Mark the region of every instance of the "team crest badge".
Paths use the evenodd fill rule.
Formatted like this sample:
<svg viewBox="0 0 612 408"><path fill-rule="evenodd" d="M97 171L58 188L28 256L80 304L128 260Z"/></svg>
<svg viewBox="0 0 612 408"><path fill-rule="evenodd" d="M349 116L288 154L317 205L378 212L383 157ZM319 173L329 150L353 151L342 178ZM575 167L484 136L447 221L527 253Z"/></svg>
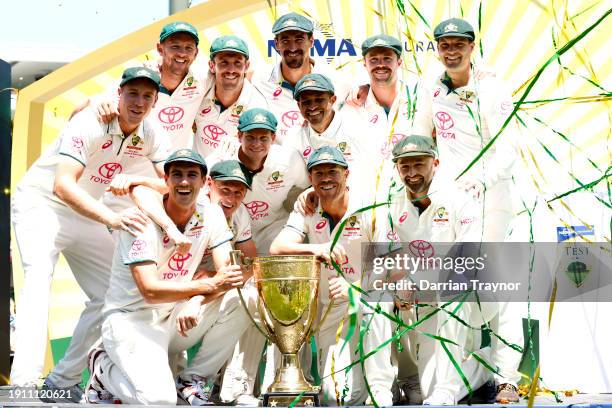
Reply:
<svg viewBox="0 0 612 408"><path fill-rule="evenodd" d="M132 146L136 147L138 144L142 143L142 139L137 135L133 135L132 138L131 142Z"/></svg>
<svg viewBox="0 0 612 408"><path fill-rule="evenodd" d="M347 147L347 143L345 142L340 142L337 146L340 151L344 153Z"/></svg>
<svg viewBox="0 0 612 408"><path fill-rule="evenodd" d="M194 81L194 80L193 76L189 76L186 81L186 85L188 86L192 86Z"/></svg>
<svg viewBox="0 0 612 408"><path fill-rule="evenodd" d="M458 30L458 29L457 25L453 24L454 23L450 23L446 25L444 29L444 32L454 32Z"/></svg>
<svg viewBox="0 0 612 408"><path fill-rule="evenodd" d="M585 281L590 271L588 267L584 262L578 261L572 261L566 266L565 274L569 279L575 286L577 288L581 287Z"/></svg>
<svg viewBox="0 0 612 408"><path fill-rule="evenodd" d="M448 212L445 207L440 207L434 211L434 217L432 221L434 227L439 227L448 226L449 224L449 216Z"/></svg>
<svg viewBox="0 0 612 408"><path fill-rule="evenodd" d="M238 116L241 114L244 109L244 106L242 105L238 105L234 107L232 111L232 114Z"/></svg>

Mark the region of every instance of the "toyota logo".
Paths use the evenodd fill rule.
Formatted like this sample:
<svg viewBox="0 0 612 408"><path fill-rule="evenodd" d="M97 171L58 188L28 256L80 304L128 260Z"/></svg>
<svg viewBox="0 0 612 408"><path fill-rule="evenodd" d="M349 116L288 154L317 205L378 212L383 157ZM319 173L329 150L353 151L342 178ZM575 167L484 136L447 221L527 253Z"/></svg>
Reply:
<svg viewBox="0 0 612 408"><path fill-rule="evenodd" d="M424 258L428 258L434 255L434 249L431 243L427 241L423 240L414 240L409 243L409 250L414 256Z"/></svg>
<svg viewBox="0 0 612 408"><path fill-rule="evenodd" d="M251 216L255 216L256 214L261 213L265 211L269 208L269 206L267 202L259 201L253 201L251 202L245 203L245 206L249 212Z"/></svg>
<svg viewBox="0 0 612 408"><path fill-rule="evenodd" d="M74 148L78 150L79 150L83 147L83 143L82 139L77 137L73 137L72 139L73 145Z"/></svg>
<svg viewBox="0 0 612 408"><path fill-rule="evenodd" d="M402 223L406 220L408 216L408 212L405 212L400 216L399 221L401 223Z"/></svg>
<svg viewBox="0 0 612 408"><path fill-rule="evenodd" d="M312 147L310 146L308 146L303 152L303 156L306 157L308 157L312 151Z"/></svg>
<svg viewBox="0 0 612 408"><path fill-rule="evenodd" d="M281 119L282 119L283 124L288 127L293 127L297 125L299 125L300 119L300 115L299 111L288 111L283 114Z"/></svg>
<svg viewBox="0 0 612 408"><path fill-rule="evenodd" d="M319 230L323 229L325 226L327 222L326 220L324 220L320 221L320 222L316 224L316 229Z"/></svg>
<svg viewBox="0 0 612 408"><path fill-rule="evenodd" d="M171 124L175 123L179 121L183 118L184 114L184 110L179 107L171 106L163 109L159 111L158 117L160 121L164 123Z"/></svg>
<svg viewBox="0 0 612 408"><path fill-rule="evenodd" d="M185 255L184 256L178 253L174 253L168 262L168 267L172 270L179 272L183 270L184 268L185 263L190 257L191 259L191 254L189 253Z"/></svg>
<svg viewBox="0 0 612 408"><path fill-rule="evenodd" d="M118 163L110 162L112 163L106 163L100 166L98 170L100 175L105 178L110 179L117 173L121 173L122 169L122 166Z"/></svg>
<svg viewBox="0 0 612 408"><path fill-rule="evenodd" d="M222 136L226 135L227 133L225 130L215 125L211 124L203 128L203 132L206 137L211 140L214 141L218 142Z"/></svg>
<svg viewBox="0 0 612 408"><path fill-rule="evenodd" d="M452 117L446 112L440 111L435 114L436 124L437 122L437 127L441 130L447 130L453 127L454 123Z"/></svg>
<svg viewBox="0 0 612 408"><path fill-rule="evenodd" d="M399 239L397 234L395 231L389 230L387 234L387 238L392 241L395 242L399 241Z"/></svg>
<svg viewBox="0 0 612 408"><path fill-rule="evenodd" d="M135 251L142 251L145 247L146 249L146 242L142 240L138 239L134 241L132 245L132 249Z"/></svg>

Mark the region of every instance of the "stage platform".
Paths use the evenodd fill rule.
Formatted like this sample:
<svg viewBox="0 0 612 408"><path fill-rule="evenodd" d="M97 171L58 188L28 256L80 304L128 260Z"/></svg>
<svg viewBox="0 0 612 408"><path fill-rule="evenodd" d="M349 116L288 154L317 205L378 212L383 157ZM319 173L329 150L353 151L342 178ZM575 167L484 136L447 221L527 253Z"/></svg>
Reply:
<svg viewBox="0 0 612 408"><path fill-rule="evenodd" d="M562 403L557 403L552 395L540 395L536 396L534 407L546 407L555 406L568 408L578 406L582 407L603 408L612 408L612 394L591 394L578 394L570 397L560 396ZM0 388L0 407L59 407L92 407L101 405L85 404L45 403L39 400L11 399L11 387L4 386ZM527 406L527 400L521 400L521 402L514 404L507 404L516 408ZM482 407L501 406L501 404L475 404L470 406L475 408ZM460 404L455 407L464 407L468 404ZM446 406L446 408L450 408L453 406Z"/></svg>

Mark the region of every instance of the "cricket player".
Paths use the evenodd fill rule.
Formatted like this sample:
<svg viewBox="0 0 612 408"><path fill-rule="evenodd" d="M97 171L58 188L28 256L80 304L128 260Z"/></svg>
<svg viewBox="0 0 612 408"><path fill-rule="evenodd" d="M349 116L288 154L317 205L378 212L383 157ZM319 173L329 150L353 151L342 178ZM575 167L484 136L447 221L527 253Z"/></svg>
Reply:
<svg viewBox="0 0 612 408"><path fill-rule="evenodd" d="M277 126L277 120L271 112L260 108L253 108L241 114L238 126L238 138L241 144L238 148L224 151L218 150L210 161L233 159L240 161L253 175L252 189L245 194L244 203L251 218L253 239L259 256L267 256L271 242L283 227L288 217L287 207L291 208L295 197L309 186L305 165L297 152L289 148L274 144ZM221 396L224 400L251 405L255 402L252 395L256 372L265 340L254 327L250 327L240 341L239 347L227 368Z"/></svg>
<svg viewBox="0 0 612 408"><path fill-rule="evenodd" d="M116 213L98 200L119 174L129 173L141 162L148 161L161 177L163 171L162 164L170 152L161 133L146 117L156 101L160 82L158 73L145 68L129 68L123 72L119 90L119 115L108 124L100 124L91 108L83 110L70 120L55 143L33 164L17 187L13 198L12 219L24 269L24 281L22 294L19 298L15 343L16 349L11 375L12 383L19 386L36 383L42 372L46 347L49 299L52 276L60 252L64 255L77 281L89 299L76 327L69 347L64 357L45 381L45 387L53 389L70 389L72 395L80 395L79 386L88 350L100 336L101 312L104 297L108 284L113 246L110 230L121 230L135 233L146 226L148 220L138 209L130 208Z"/></svg>
<svg viewBox="0 0 612 408"><path fill-rule="evenodd" d="M401 140L393 149L393 161L406 190L394 196L388 209L390 214L382 216L387 226L381 229L382 236L393 237L403 245L426 241L435 247L436 243L457 242L479 242L482 228L482 215L479 210L480 203L470 194L459 188L433 192L430 187L439 167L438 153L433 139L428 136L411 135ZM409 336L402 336L402 343L408 353L400 353L400 374L402 362L406 363L409 356L417 363L422 391L426 397L424 405L454 405L469 393L444 350L430 338L411 331ZM451 339L469 351L479 351L488 362L493 358L486 349L480 350L480 331L475 332L446 315L438 313L436 318L430 318L418 327L422 330ZM494 331L512 335L512 342L522 344L521 339L516 337L517 333L508 333L508 326L500 327L508 322L500 321L497 303L481 303L481 310L475 302L465 302L457 313L472 326L479 327L488 321ZM461 368L474 390L489 380L490 371L463 350L448 343L449 348L457 361L462 362ZM497 379L500 383L500 391L510 387L516 392L517 371L520 355L508 349L510 353L504 353L505 361L496 361L501 372ZM406 321L414 322L417 317L426 315L432 310L426 307L403 311L402 316ZM507 348L494 337L491 348ZM400 385L406 384L406 378L399 378Z"/></svg>
<svg viewBox="0 0 612 408"><path fill-rule="evenodd" d="M86 390L87 401L91 403L112 403L118 400L124 403L156 405L175 405L177 401L177 389L168 362L168 351L183 341L189 344L202 339L202 347L194 358L194 365L182 371L177 382L179 395L189 403L199 405L200 398L198 386L201 377L215 374L228 358L238 338L246 327L248 318L231 290L244 284L240 266L229 265L232 234L228 227L221 209L215 204L197 202L198 195L206 180L207 167L203 158L191 149L180 149L169 156L164 166L168 194L164 196L164 208L167 214L192 242L190 252L184 255L178 253L157 224L150 222L144 230L135 235L119 234L113 258L110 283L103 310L102 347L94 348L89 355L90 378ZM217 272L213 278L204 277L192 279L206 248L211 250ZM209 355L208 361L201 361L203 351Z"/></svg>
<svg viewBox="0 0 612 408"><path fill-rule="evenodd" d="M165 25L161 30L157 47L161 62L158 68L161 80L161 84L158 101L151 113L152 120L156 121L168 135L172 149L191 148L193 144L193 124L204 96L210 87L210 79L207 74L200 70L194 68L193 64L198 54L198 48L199 38L197 29L192 25L186 22L179 21ZM113 95L104 95L91 101L103 121L107 123L117 114L116 99Z"/></svg>
<svg viewBox="0 0 612 408"><path fill-rule="evenodd" d="M439 148L441 164L436 178L436 184L454 182L470 163L502 128L513 108L511 94L501 80L494 75L471 63L471 58L475 45L474 28L466 21L455 17L439 23L434 30L434 37L438 44L438 56L445 68L445 72L433 81L423 81L419 89L413 130L416 134L433 135ZM470 170L458 179L461 186L483 200L481 212L485 215L482 242L500 242L504 240L507 228L513 216L511 193L511 170L517 156L512 122L508 126L492 146Z"/></svg>
<svg viewBox="0 0 612 408"><path fill-rule="evenodd" d="M340 111L344 115L347 122L365 123L367 126L363 128L360 137L366 137L371 146L371 154L370 159L374 169L368 173L369 177L363 180L362 188L367 188L379 202L386 202L392 188L392 178L394 174L390 161L392 148L401 139L407 135L411 134L413 109L412 105L416 91L416 78L399 79L399 71L403 64L402 55L402 44L397 38L383 34L368 37L362 44L362 52L364 59L364 66L368 73L370 80L370 87L363 105L345 104Z"/></svg>
<svg viewBox="0 0 612 408"><path fill-rule="evenodd" d="M230 143L239 144L236 136L238 121L242 112L255 107L268 109L268 104L262 92L255 88L246 77L246 73L249 68L249 52L247 44L240 38L232 35L218 37L214 40L210 48L209 68L214 77L214 84L205 95L195 118L196 130L193 148L205 157L209 156L223 143Z"/></svg>
<svg viewBox="0 0 612 408"><path fill-rule="evenodd" d="M389 406L393 404L390 388L385 388L386 383L393 380L393 371L384 372L379 368L390 366L390 346L383 348L365 360L366 373L362 372L360 363L354 366L346 373L343 369L358 357L356 336L351 337L349 347L341 348L347 339L348 291L348 282L359 286L364 278L361 268L361 242L374 242L372 230L371 211L359 212L366 206L356 190L347 190L348 165L341 151L334 147L322 146L310 155L307 166L310 179L319 203L314 215L305 216L296 211L292 212L285 227L274 241L270 250L272 254L312 254L324 260L325 264L321 269L321 281L319 289L319 321L332 300L330 313L316 336L319 357L318 368L323 380L323 402L332 405L362 405L368 396L362 376L366 375L374 397L380 406ZM364 337L364 350L366 354L386 340L378 334L391 332L391 324L387 318L360 305L359 317L364 325L371 318L370 328ZM332 257L342 270L342 275L336 272L331 262ZM332 242L338 236L337 244L332 247ZM344 395L343 399L338 401L338 395Z"/></svg>
<svg viewBox="0 0 612 408"><path fill-rule="evenodd" d="M368 125L364 122L346 120L343 113L335 111L333 107L336 101L334 86L329 78L321 74L307 74L298 81L295 88L294 96L302 115L306 120L303 127L289 131L289 135L284 142L285 146L291 147L300 153L305 163L313 152L318 148L325 145L337 147L343 154L352 171L349 177L349 186L354 179L356 183L361 183L366 174L375 170L371 163L371 152L368 148L368 135L362 131Z"/></svg>
<svg viewBox="0 0 612 408"><path fill-rule="evenodd" d="M275 50L281 55L281 62L273 66L268 70L256 70L253 76L253 82L256 87L261 90L268 101L270 108L279 121L276 140L276 144L282 144L289 130L301 127L304 119L297 106L293 95L296 83L305 75L312 73L319 73L331 78L336 87L338 98L343 101L348 93L349 87L340 79L326 62L322 60L315 60L309 55L314 43L314 27L312 21L302 15L292 12L278 18L273 25L272 30L274 37Z"/></svg>

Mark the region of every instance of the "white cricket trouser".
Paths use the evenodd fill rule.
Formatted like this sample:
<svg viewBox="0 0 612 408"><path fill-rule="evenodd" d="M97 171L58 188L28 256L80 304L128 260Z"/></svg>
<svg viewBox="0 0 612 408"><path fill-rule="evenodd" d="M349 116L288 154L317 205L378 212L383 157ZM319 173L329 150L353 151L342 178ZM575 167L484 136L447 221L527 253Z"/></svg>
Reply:
<svg viewBox="0 0 612 408"><path fill-rule="evenodd" d="M396 370L392 363L391 359L392 341L364 361L365 372L371 391L374 395L382 393L387 393L391 398L391 390L393 382L396 375ZM362 305L363 315L362 323L369 327L363 338L364 355L373 351L378 347L393 336L393 324L391 320L384 315ZM382 311L390 315L393 313L393 303L389 302L380 302L378 305ZM375 308L377 304L370 301L369 305Z"/></svg>
<svg viewBox="0 0 612 408"><path fill-rule="evenodd" d="M170 355L189 349L201 341L202 343L197 353L187 367L178 374L182 379L188 380L194 375L207 378L216 375L223 365L229 360L238 341L250 323L249 319L240 301L237 290L230 290L222 297L202 306L198 326L187 332L187 337L181 336L174 326L169 346ZM249 293L254 289L246 287L242 294L247 298L253 295Z"/></svg>
<svg viewBox="0 0 612 408"><path fill-rule="evenodd" d="M348 313L349 302L341 302L333 305L319 332L315 334L318 354L318 371L322 381L321 404L336 406L339 398L342 405L362 405L368 396L363 379L363 372L360 364L356 364L347 371L343 369L359 358L358 346L359 336L359 323L349 343L345 345L349 328ZM321 304L317 321L317 325L323 314L327 308L327 304ZM304 358L303 368L308 375L310 366L308 358ZM304 356L308 356L310 349L308 343L304 348ZM361 306L358 315L358 323L362 320ZM342 324L341 332L338 337L338 331ZM343 401L342 394L346 394Z"/></svg>
<svg viewBox="0 0 612 408"><path fill-rule="evenodd" d="M175 354L194 345L202 339L202 344L190 366L181 372L181 378L187 379L194 374L204 377L216 374L229 357L237 340L246 326L247 317L241 307L237 307L236 299L230 291L227 295L201 306L198 326L188 332L188 337L183 337L177 332L176 317L184 303L177 304L176 308L168 310L147 309L133 312L114 312L107 316L102 327L102 335L104 347L107 353L100 362L102 370L101 382L115 397L128 404L165 405L175 405L177 401L175 381L168 360L168 352Z"/></svg>
<svg viewBox="0 0 612 408"><path fill-rule="evenodd" d="M15 356L11 372L11 383L21 385L40 379L43 370L48 334L48 320L51 283L55 265L60 252L64 255L76 280L89 299L75 328L70 345L64 357L49 376L53 383L61 387L68 387L80 382L82 371L87 367L87 352L99 339L104 297L109 281L114 245L112 237L106 227L78 214L68 207L53 202L34 191L18 191L13 197L12 220L24 270L23 288L17 306L15 337Z"/></svg>

